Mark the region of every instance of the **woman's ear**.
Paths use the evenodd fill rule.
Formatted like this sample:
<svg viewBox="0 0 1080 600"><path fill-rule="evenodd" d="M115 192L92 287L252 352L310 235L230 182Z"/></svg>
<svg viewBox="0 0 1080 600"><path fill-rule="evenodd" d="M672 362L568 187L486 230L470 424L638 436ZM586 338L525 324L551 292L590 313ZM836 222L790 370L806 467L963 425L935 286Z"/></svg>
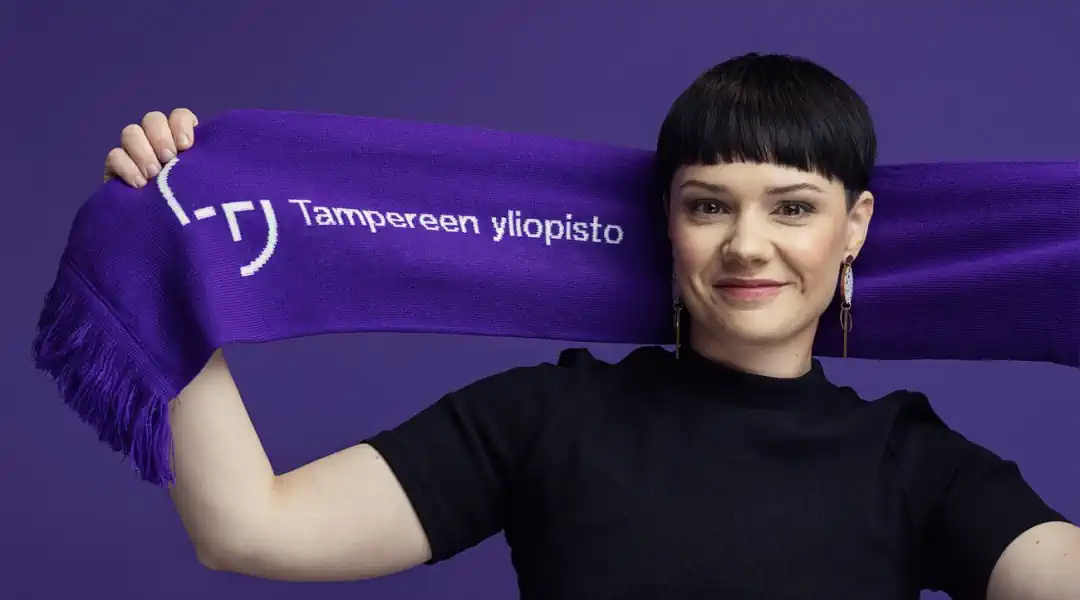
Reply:
<svg viewBox="0 0 1080 600"><path fill-rule="evenodd" d="M848 232L844 254L857 258L862 249L867 237L869 225L873 215L874 205L874 196L868 191L864 191L857 198L848 214Z"/></svg>

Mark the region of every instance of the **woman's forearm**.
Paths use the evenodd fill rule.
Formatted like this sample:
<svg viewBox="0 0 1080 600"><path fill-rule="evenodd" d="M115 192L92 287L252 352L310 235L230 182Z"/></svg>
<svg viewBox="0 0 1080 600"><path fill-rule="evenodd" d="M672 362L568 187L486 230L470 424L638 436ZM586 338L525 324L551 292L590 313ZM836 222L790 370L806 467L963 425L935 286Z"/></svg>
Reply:
<svg viewBox="0 0 1080 600"><path fill-rule="evenodd" d="M245 553L245 547L259 543L253 538L266 520L275 479L273 469L244 405L221 350L217 350L197 377L170 404L170 420L174 445L172 460L176 480L171 489L171 495L184 525L202 561L212 567L229 556Z"/></svg>

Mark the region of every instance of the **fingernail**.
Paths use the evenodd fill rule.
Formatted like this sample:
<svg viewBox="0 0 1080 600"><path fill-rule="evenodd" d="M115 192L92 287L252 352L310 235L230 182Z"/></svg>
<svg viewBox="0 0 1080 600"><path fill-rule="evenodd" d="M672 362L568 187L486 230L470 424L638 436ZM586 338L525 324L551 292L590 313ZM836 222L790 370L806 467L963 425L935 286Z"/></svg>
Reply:
<svg viewBox="0 0 1080 600"><path fill-rule="evenodd" d="M175 155L173 151L168 149L162 151L162 155L161 156L162 162L167 162L172 159Z"/></svg>
<svg viewBox="0 0 1080 600"><path fill-rule="evenodd" d="M135 186L136 188L140 188L145 186L147 182L147 180L140 175L141 176L136 176L135 181Z"/></svg>
<svg viewBox="0 0 1080 600"><path fill-rule="evenodd" d="M146 173L148 178L153 178L158 174L160 170L158 165L151 164L146 167Z"/></svg>
<svg viewBox="0 0 1080 600"><path fill-rule="evenodd" d="M177 143L179 146L186 147L190 144L190 138L185 134L181 134L177 139Z"/></svg>

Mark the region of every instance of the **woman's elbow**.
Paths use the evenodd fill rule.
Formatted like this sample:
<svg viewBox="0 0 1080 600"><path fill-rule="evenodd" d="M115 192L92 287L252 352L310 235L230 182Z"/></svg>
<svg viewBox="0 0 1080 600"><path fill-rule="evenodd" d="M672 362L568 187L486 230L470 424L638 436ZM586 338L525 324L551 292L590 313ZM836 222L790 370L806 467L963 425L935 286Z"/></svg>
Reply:
<svg viewBox="0 0 1080 600"><path fill-rule="evenodd" d="M257 544L240 536L218 536L213 539L200 540L195 542L195 550L196 558L203 567L214 571L241 574L254 574L254 566L260 562L261 553Z"/></svg>

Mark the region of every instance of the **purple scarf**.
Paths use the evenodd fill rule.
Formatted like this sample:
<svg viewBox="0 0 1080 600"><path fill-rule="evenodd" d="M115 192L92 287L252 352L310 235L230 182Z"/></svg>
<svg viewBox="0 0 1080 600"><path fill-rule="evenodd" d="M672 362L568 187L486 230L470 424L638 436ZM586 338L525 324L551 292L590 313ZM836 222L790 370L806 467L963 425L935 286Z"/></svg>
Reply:
<svg viewBox="0 0 1080 600"><path fill-rule="evenodd" d="M236 342L263 342L330 332L415 332L544 338L580 342L671 344L670 252L660 200L653 198L651 152L500 132L352 117L239 110L200 126L198 145L167 166L154 184L139 191L116 182L105 184L78 212L53 286L47 296L34 347L35 365L55 378L64 399L111 447L130 456L142 478L160 484L170 481L167 404L194 378L217 347ZM867 246L856 265L851 356L876 359L1027 360L1080 366L1080 164L1062 163L944 164L881 167L875 174L876 212ZM822 321L817 354L836 357L841 343L835 305Z"/></svg>

